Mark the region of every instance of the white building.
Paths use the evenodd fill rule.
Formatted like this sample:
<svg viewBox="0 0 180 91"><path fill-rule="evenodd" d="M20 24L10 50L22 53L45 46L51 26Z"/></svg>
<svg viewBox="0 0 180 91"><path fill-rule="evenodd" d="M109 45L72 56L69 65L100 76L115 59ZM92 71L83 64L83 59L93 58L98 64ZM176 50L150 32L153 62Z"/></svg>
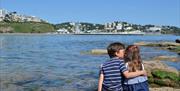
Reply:
<svg viewBox="0 0 180 91"><path fill-rule="evenodd" d="M117 30L122 30L123 29L123 25L120 23L118 23L116 27Z"/></svg>
<svg viewBox="0 0 180 91"><path fill-rule="evenodd" d="M34 16L28 16L24 15L16 14L16 12L10 12L6 11L8 10L0 9L0 21L3 21L5 19L5 15L8 14L9 14L10 18L10 20L14 21L23 22L28 21L37 22L41 22L43 21L39 18Z"/></svg>
<svg viewBox="0 0 180 91"><path fill-rule="evenodd" d="M35 16L32 16L31 19L32 21L37 22L41 22L41 19Z"/></svg>
<svg viewBox="0 0 180 91"><path fill-rule="evenodd" d="M8 14L8 11L3 9L0 9L0 21L3 21L5 17L6 14Z"/></svg>
<svg viewBox="0 0 180 91"><path fill-rule="evenodd" d="M20 22L32 22L30 21L35 22L41 22L41 19L37 17L33 16L31 16L21 15L20 18Z"/></svg>
<svg viewBox="0 0 180 91"><path fill-rule="evenodd" d="M8 15L8 11L3 9L0 9L0 17L4 17L7 13Z"/></svg>
<svg viewBox="0 0 180 91"><path fill-rule="evenodd" d="M126 27L125 30L132 30L134 28L132 27Z"/></svg>
<svg viewBox="0 0 180 91"><path fill-rule="evenodd" d="M151 27L148 29L146 29L153 32L160 31L163 29L161 27L157 26L153 27Z"/></svg>
<svg viewBox="0 0 180 91"><path fill-rule="evenodd" d="M65 29L60 29L56 31L59 33L62 34L69 34L69 31Z"/></svg>
<svg viewBox="0 0 180 91"><path fill-rule="evenodd" d="M105 29L108 30L112 30L116 27L115 23L106 23L105 25Z"/></svg>

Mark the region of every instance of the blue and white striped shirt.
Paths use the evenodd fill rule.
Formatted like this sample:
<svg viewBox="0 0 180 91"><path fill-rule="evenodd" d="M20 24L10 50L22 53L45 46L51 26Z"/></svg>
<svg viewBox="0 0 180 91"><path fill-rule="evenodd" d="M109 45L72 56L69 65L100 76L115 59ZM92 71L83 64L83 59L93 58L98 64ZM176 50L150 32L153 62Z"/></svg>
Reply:
<svg viewBox="0 0 180 91"><path fill-rule="evenodd" d="M122 86L123 72L126 71L127 71L127 69L124 63L123 59L120 59L116 57L114 58L113 58L109 61L105 62L101 67L101 74L105 75L104 76L103 84L103 88L109 91L122 91Z"/></svg>

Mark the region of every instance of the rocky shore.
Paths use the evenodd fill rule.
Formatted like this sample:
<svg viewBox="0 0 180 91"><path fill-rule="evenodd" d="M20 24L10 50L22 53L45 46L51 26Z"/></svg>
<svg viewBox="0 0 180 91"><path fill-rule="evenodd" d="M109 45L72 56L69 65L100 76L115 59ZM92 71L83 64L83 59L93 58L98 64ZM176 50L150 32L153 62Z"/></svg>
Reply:
<svg viewBox="0 0 180 91"><path fill-rule="evenodd" d="M134 43L135 45L142 46L155 47L159 49L167 50L178 53L180 56L180 43L172 42L155 42L157 43L151 42L137 42L139 43Z"/></svg>
<svg viewBox="0 0 180 91"><path fill-rule="evenodd" d="M179 86L180 88L180 72L176 69L168 66L160 61L143 61L145 66L145 70L147 71L148 75L148 80L151 87L168 87L179 88L180 90Z"/></svg>
<svg viewBox="0 0 180 91"><path fill-rule="evenodd" d="M153 60L160 61L167 61L176 62L180 62L180 58L179 58L175 56L156 56L158 57L154 57Z"/></svg>
<svg viewBox="0 0 180 91"><path fill-rule="evenodd" d="M180 71L172 67L170 67L162 62L161 60L166 60L174 62L179 62L180 60L178 57L172 56L158 56L150 60L147 60L143 61L146 70L148 74L148 81L150 85L150 91L180 91ZM134 43L137 45L142 46L158 47L156 48L164 49L179 53L180 51L178 48L180 47L180 44L178 43L167 42L159 43L149 43L142 42L138 43ZM85 53L95 55L100 55L107 54L107 51L104 49L94 49Z"/></svg>
<svg viewBox="0 0 180 91"><path fill-rule="evenodd" d="M159 88L151 88L148 90L153 91L180 91L180 89L173 88L169 87L163 87Z"/></svg>

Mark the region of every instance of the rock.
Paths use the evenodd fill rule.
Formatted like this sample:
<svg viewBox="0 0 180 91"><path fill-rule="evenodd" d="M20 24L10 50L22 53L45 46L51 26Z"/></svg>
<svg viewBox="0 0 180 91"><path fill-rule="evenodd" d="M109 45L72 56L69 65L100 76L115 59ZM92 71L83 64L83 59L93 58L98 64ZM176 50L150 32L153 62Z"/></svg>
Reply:
<svg viewBox="0 0 180 91"><path fill-rule="evenodd" d="M150 88L150 91L180 91L180 89L168 87L163 87L159 88Z"/></svg>
<svg viewBox="0 0 180 91"><path fill-rule="evenodd" d="M134 43L134 45L145 46L153 47L157 47L161 49L169 50L173 52L177 52L176 53L180 54L180 43L170 42L159 42L155 43L151 42L137 42L139 43Z"/></svg>
<svg viewBox="0 0 180 91"><path fill-rule="evenodd" d="M180 46L180 44L179 43L171 42L155 42L157 43L149 42L137 42L139 43L134 43L134 45L144 46L148 46L161 47L174 46Z"/></svg>
<svg viewBox="0 0 180 91"><path fill-rule="evenodd" d="M175 56L158 56L152 59L157 60L162 61L160 60L166 61L170 61L175 62L180 61L180 58L179 58Z"/></svg>
<svg viewBox="0 0 180 91"><path fill-rule="evenodd" d="M176 43L180 43L180 39L176 39L175 41Z"/></svg>
<svg viewBox="0 0 180 91"><path fill-rule="evenodd" d="M179 71L176 69L172 67L170 67L163 63L159 61L143 61L145 68L147 71L151 71L152 73L152 70L160 69L168 72L172 72L178 74L179 74Z"/></svg>
<svg viewBox="0 0 180 91"><path fill-rule="evenodd" d="M0 33L11 33L14 29L11 27L0 27Z"/></svg>
<svg viewBox="0 0 180 91"><path fill-rule="evenodd" d="M134 43L134 45L143 46L147 45L147 44L151 42L137 42L139 43Z"/></svg>
<svg viewBox="0 0 180 91"><path fill-rule="evenodd" d="M95 54L107 54L107 50L103 49L94 49L90 51L92 52L90 53Z"/></svg>
<svg viewBox="0 0 180 91"><path fill-rule="evenodd" d="M154 78L155 77L162 79L166 79L167 78L171 80L178 81L179 79L178 75L179 76L177 73L165 71L160 69L153 69L155 70L151 70L153 71L151 72Z"/></svg>
<svg viewBox="0 0 180 91"><path fill-rule="evenodd" d="M179 71L174 68L170 67L163 63L159 61L144 61L145 70L147 71L148 75L148 81L150 84L154 84L154 85L158 86L162 87L160 86L176 87L180 87L180 78Z"/></svg>
<svg viewBox="0 0 180 91"><path fill-rule="evenodd" d="M87 54L98 55L102 55L107 54L107 50L105 49L92 49L92 50L84 52L80 52L83 54Z"/></svg>

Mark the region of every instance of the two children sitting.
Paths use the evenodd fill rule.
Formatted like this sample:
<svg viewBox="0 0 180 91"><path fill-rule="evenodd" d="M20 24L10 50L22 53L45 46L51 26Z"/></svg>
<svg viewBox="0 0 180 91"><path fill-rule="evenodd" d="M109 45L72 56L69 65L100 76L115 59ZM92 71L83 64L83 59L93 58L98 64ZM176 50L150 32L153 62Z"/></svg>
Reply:
<svg viewBox="0 0 180 91"><path fill-rule="evenodd" d="M98 87L98 91L149 91L149 89L147 79L146 72L142 63L142 60L141 60L139 48L137 46L133 45L128 46L126 50L124 44L117 42L110 44L107 48L108 54L110 58L110 60L102 64L100 70L100 74Z"/></svg>

